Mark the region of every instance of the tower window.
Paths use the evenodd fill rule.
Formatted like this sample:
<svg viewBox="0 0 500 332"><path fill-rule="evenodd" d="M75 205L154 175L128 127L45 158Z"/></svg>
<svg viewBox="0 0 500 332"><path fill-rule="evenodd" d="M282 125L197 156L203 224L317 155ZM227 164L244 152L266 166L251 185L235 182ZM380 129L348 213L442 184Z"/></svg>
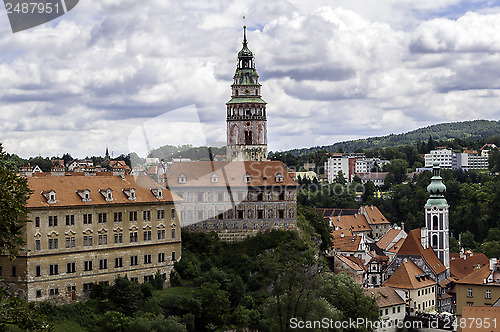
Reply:
<svg viewBox="0 0 500 332"><path fill-rule="evenodd" d="M438 245L438 238L437 234L434 234L432 237L432 245L433 247L437 247Z"/></svg>
<svg viewBox="0 0 500 332"><path fill-rule="evenodd" d="M433 229L436 230L438 229L438 217L439 216L435 215L433 217Z"/></svg>
<svg viewBox="0 0 500 332"><path fill-rule="evenodd" d="M247 145L251 145L252 143L252 131L250 130L246 131L245 132L245 144Z"/></svg>

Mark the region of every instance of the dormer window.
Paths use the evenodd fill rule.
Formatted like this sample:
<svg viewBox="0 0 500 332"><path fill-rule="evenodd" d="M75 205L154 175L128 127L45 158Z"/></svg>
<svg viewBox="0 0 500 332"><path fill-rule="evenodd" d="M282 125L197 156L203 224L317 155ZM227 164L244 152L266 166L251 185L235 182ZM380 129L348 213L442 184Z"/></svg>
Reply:
<svg viewBox="0 0 500 332"><path fill-rule="evenodd" d="M77 190L76 192L81 198L83 203L84 202L90 202L91 200L90 195L90 191L87 189L83 189L85 190Z"/></svg>
<svg viewBox="0 0 500 332"><path fill-rule="evenodd" d="M152 188L150 189L151 191L157 199L163 199L162 190L162 188Z"/></svg>
<svg viewBox="0 0 500 332"><path fill-rule="evenodd" d="M211 176L211 182L214 183L218 183L219 179L217 174L215 173L214 172Z"/></svg>
<svg viewBox="0 0 500 332"><path fill-rule="evenodd" d="M54 190L50 190L48 191L42 191L42 195L47 199L47 203L49 204L53 204L57 203L56 196L56 192Z"/></svg>
<svg viewBox="0 0 500 332"><path fill-rule="evenodd" d="M184 184L186 183L187 178L183 173L181 174L180 174L178 178L178 182Z"/></svg>
<svg viewBox="0 0 500 332"><path fill-rule="evenodd" d="M283 175L279 172L277 172L275 178L275 179L277 183L282 183L283 181Z"/></svg>
<svg viewBox="0 0 500 332"><path fill-rule="evenodd" d="M102 194L106 201L111 202L109 201L113 201L112 190L113 192L113 190L109 188L105 189L99 189L99 192Z"/></svg>
<svg viewBox="0 0 500 332"><path fill-rule="evenodd" d="M126 189L122 189L122 190L127 197L129 201L135 201L136 199L135 190L136 192L135 188L124 188Z"/></svg>
<svg viewBox="0 0 500 332"><path fill-rule="evenodd" d="M251 179L252 179L249 173L247 172L244 176L244 182L247 183L251 183Z"/></svg>

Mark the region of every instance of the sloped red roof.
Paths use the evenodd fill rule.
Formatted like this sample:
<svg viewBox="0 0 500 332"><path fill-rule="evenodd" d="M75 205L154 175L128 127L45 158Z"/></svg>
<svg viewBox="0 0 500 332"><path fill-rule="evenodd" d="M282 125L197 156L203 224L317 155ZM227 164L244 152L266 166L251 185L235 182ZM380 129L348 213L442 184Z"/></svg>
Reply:
<svg viewBox="0 0 500 332"><path fill-rule="evenodd" d="M393 288L387 287L378 287L364 290L365 295L369 296L376 299L378 304L380 308L389 307L391 306L405 304L405 300L403 300L400 296Z"/></svg>
<svg viewBox="0 0 500 332"><path fill-rule="evenodd" d="M479 267L487 265L489 266L489 259L485 254L481 253L472 253L464 254L465 258L461 258L459 253L450 253L450 273L459 280L473 272Z"/></svg>
<svg viewBox="0 0 500 332"><path fill-rule="evenodd" d="M436 284L429 276L424 276L424 272L410 259L407 259L401 264L391 277L384 282L383 285L384 286L401 289L416 289Z"/></svg>
<svg viewBox="0 0 500 332"><path fill-rule="evenodd" d="M401 231L402 230L396 229L391 229L387 231L376 243L378 247L384 250L388 249L387 248L393 241Z"/></svg>
<svg viewBox="0 0 500 332"><path fill-rule="evenodd" d="M422 256L432 270L437 274L438 274L446 270L445 266L443 264L436 255L434 251L430 246L426 249L423 248L421 242L421 229L414 229L409 232L407 237L404 241L401 247L398 252L398 255L409 255Z"/></svg>
<svg viewBox="0 0 500 332"><path fill-rule="evenodd" d="M465 284L473 284L480 285L484 284L484 280L491 274L491 269L490 271L489 263L488 265L482 266L466 276L462 278L457 280L456 283Z"/></svg>
<svg viewBox="0 0 500 332"><path fill-rule="evenodd" d="M366 206L364 207L366 212L367 213L369 218L368 223L371 224L390 224L390 223L380 211L377 206L370 205L372 206Z"/></svg>
<svg viewBox="0 0 500 332"><path fill-rule="evenodd" d="M150 188L161 188L163 187L147 176L113 176L111 172L93 176L54 176L32 177L27 178L29 187L33 192L27 202L27 208L44 207L58 207L62 206L120 204L121 203L132 204L148 202L162 202L181 201L180 198L166 189L162 190L163 199L158 198L151 192ZM57 195L55 197L57 202L53 204L49 204L42 192L48 192L53 189ZM77 191L89 189L90 197L91 201L87 202L83 202ZM99 191L108 189L112 189L112 193L113 201L106 201L105 198ZM127 195L122 191L134 187L136 200L129 200Z"/></svg>
<svg viewBox="0 0 500 332"><path fill-rule="evenodd" d="M361 241L361 237L353 235L350 231L341 230L331 231L332 239L332 249L343 251L349 251L353 252L358 250Z"/></svg>
<svg viewBox="0 0 500 332"><path fill-rule="evenodd" d="M206 186L210 187L243 186L299 186L290 176L287 169L283 163L279 161L198 161L187 162L173 163L167 174L167 185L170 187L194 186L192 187ZM283 178L282 182L276 182L276 176L279 172ZM180 183L178 178L182 175L186 177L186 183ZM250 182L245 182L245 176L247 172L250 177ZM218 181L213 181L212 176L216 177Z"/></svg>
<svg viewBox="0 0 500 332"><path fill-rule="evenodd" d="M336 255L335 258L340 260L346 265L352 269L359 272L364 272L365 270L364 266L361 263L361 265L354 261L350 259L352 257L347 257L343 255Z"/></svg>
<svg viewBox="0 0 500 332"><path fill-rule="evenodd" d="M359 215L349 215L334 217L331 219L334 226L335 226L343 230L350 230L353 232L361 232L365 231L367 232L371 231L371 226L367 223L366 219L363 215L357 214Z"/></svg>

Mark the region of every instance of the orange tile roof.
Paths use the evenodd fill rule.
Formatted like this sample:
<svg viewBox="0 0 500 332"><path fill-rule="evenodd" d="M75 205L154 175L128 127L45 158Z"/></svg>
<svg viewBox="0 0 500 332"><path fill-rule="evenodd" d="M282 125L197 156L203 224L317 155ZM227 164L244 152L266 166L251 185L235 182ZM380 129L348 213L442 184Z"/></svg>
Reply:
<svg viewBox="0 0 500 332"><path fill-rule="evenodd" d="M364 260L361 259L355 256L348 256L346 257L354 263L361 267L364 271L367 271L367 268L364 263Z"/></svg>
<svg viewBox="0 0 500 332"><path fill-rule="evenodd" d="M461 330L464 332L478 332L483 331L488 332L493 331L497 332L500 331L500 327L495 320L500 316L500 307L496 306L462 306L462 318L467 322L483 322L483 324L471 324L467 323L465 327ZM487 328L485 323L487 321L492 322L496 322L496 324L490 324Z"/></svg>
<svg viewBox="0 0 500 332"><path fill-rule="evenodd" d="M405 240L405 238L402 238L396 242L391 248L386 251L397 254L402 245Z"/></svg>
<svg viewBox="0 0 500 332"><path fill-rule="evenodd" d="M354 232L361 232L365 231L367 232L371 231L371 227L367 222L365 216L357 214L359 215L341 215L337 217L334 217L331 219L334 226L338 227L343 230L350 230Z"/></svg>
<svg viewBox="0 0 500 332"><path fill-rule="evenodd" d="M376 243L378 247L384 250L388 249L387 248L393 241L396 237L401 231L402 230L395 229L391 229L387 231Z"/></svg>
<svg viewBox="0 0 500 332"><path fill-rule="evenodd" d="M489 265L490 264L483 266L471 273L462 278L457 280L456 283L465 284L473 284L480 285L484 284L484 279L488 278L488 277L491 273L491 271Z"/></svg>
<svg viewBox="0 0 500 332"><path fill-rule="evenodd" d="M369 289L364 290L365 295L375 298L380 308L389 307L391 306L405 304L405 300L401 298L399 294L392 288L388 287L379 287L375 288Z"/></svg>
<svg viewBox="0 0 500 332"><path fill-rule="evenodd" d="M352 269L359 272L364 272L365 270L364 266L362 264L361 266L356 262L350 259L352 257L347 257L343 255L336 255L335 258L337 258L343 262L344 264L348 266Z"/></svg>
<svg viewBox="0 0 500 332"><path fill-rule="evenodd" d="M378 207L371 205L373 206L364 206L365 210L369 217L368 223L371 224L390 224L390 223L380 211Z"/></svg>
<svg viewBox="0 0 500 332"><path fill-rule="evenodd" d="M384 282L383 285L384 286L401 289L417 289L428 286L436 284L429 276L424 276L424 272L410 259L407 259L401 264L391 277Z"/></svg>
<svg viewBox="0 0 500 332"><path fill-rule="evenodd" d="M489 265L489 260L487 256L482 253L475 253L465 254L465 259L461 258L459 253L450 253L450 273L458 279L460 279L468 275L476 270L478 266L480 267L485 265Z"/></svg>
<svg viewBox="0 0 500 332"><path fill-rule="evenodd" d="M299 186L289 175L287 168L279 161L248 161L244 162L228 161L194 161L188 162L173 163L167 174L168 187L194 186L192 187L205 186L214 187L223 186ZM179 183L179 178L182 174L186 176L186 184ZM276 174L279 173L283 176L283 182L276 182ZM247 172L251 177L251 182L246 184L244 177ZM212 176L215 173L219 181L212 183Z"/></svg>
<svg viewBox="0 0 500 332"><path fill-rule="evenodd" d="M343 251L352 251L350 252L358 251L359 245L361 241L361 237L352 235L350 231L341 230L331 231L332 239L332 249Z"/></svg>
<svg viewBox="0 0 500 332"><path fill-rule="evenodd" d="M121 204L133 204L149 202L164 202L181 201L180 198L166 189L162 190L163 199L159 199L151 192L150 188L162 188L159 184L146 176L138 176L136 177L127 175L122 178L121 176L114 176L109 172L95 176L77 176L54 176L32 177L27 178L29 187L33 192L27 202L27 208L74 206L89 205ZM53 189L57 195L55 197L57 202L53 204L49 204L42 192L48 192ZM77 191L87 189L90 191L91 202L83 202ZM122 190L134 187L135 191L136 201L129 200L127 196ZM105 198L99 191L108 189L112 189L113 201L107 202Z"/></svg>
<svg viewBox="0 0 500 332"><path fill-rule="evenodd" d="M423 248L421 242L421 229L414 229L409 232L407 238L406 238L398 252L398 255L418 255L422 256L431 269L437 274L444 272L446 268L436 255L434 251L430 246L426 249Z"/></svg>

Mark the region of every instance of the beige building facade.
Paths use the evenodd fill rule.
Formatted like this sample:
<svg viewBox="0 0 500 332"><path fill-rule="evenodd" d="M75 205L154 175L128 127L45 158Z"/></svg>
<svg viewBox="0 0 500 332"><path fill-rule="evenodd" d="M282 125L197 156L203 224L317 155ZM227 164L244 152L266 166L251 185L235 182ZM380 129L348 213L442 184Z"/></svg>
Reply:
<svg viewBox="0 0 500 332"><path fill-rule="evenodd" d="M4 256L0 257L0 271L4 280L15 294L29 301L69 302L86 298L89 294L93 283L111 284L117 275L126 276L133 281L142 282L150 280L158 272L166 281L175 261L181 257L181 239L180 222L174 204L180 199L147 177L115 176L108 173L95 176L73 175L53 176L44 174L27 178L33 193L28 201L29 217L30 222L24 227L22 235L26 243L26 250L13 261Z"/></svg>

